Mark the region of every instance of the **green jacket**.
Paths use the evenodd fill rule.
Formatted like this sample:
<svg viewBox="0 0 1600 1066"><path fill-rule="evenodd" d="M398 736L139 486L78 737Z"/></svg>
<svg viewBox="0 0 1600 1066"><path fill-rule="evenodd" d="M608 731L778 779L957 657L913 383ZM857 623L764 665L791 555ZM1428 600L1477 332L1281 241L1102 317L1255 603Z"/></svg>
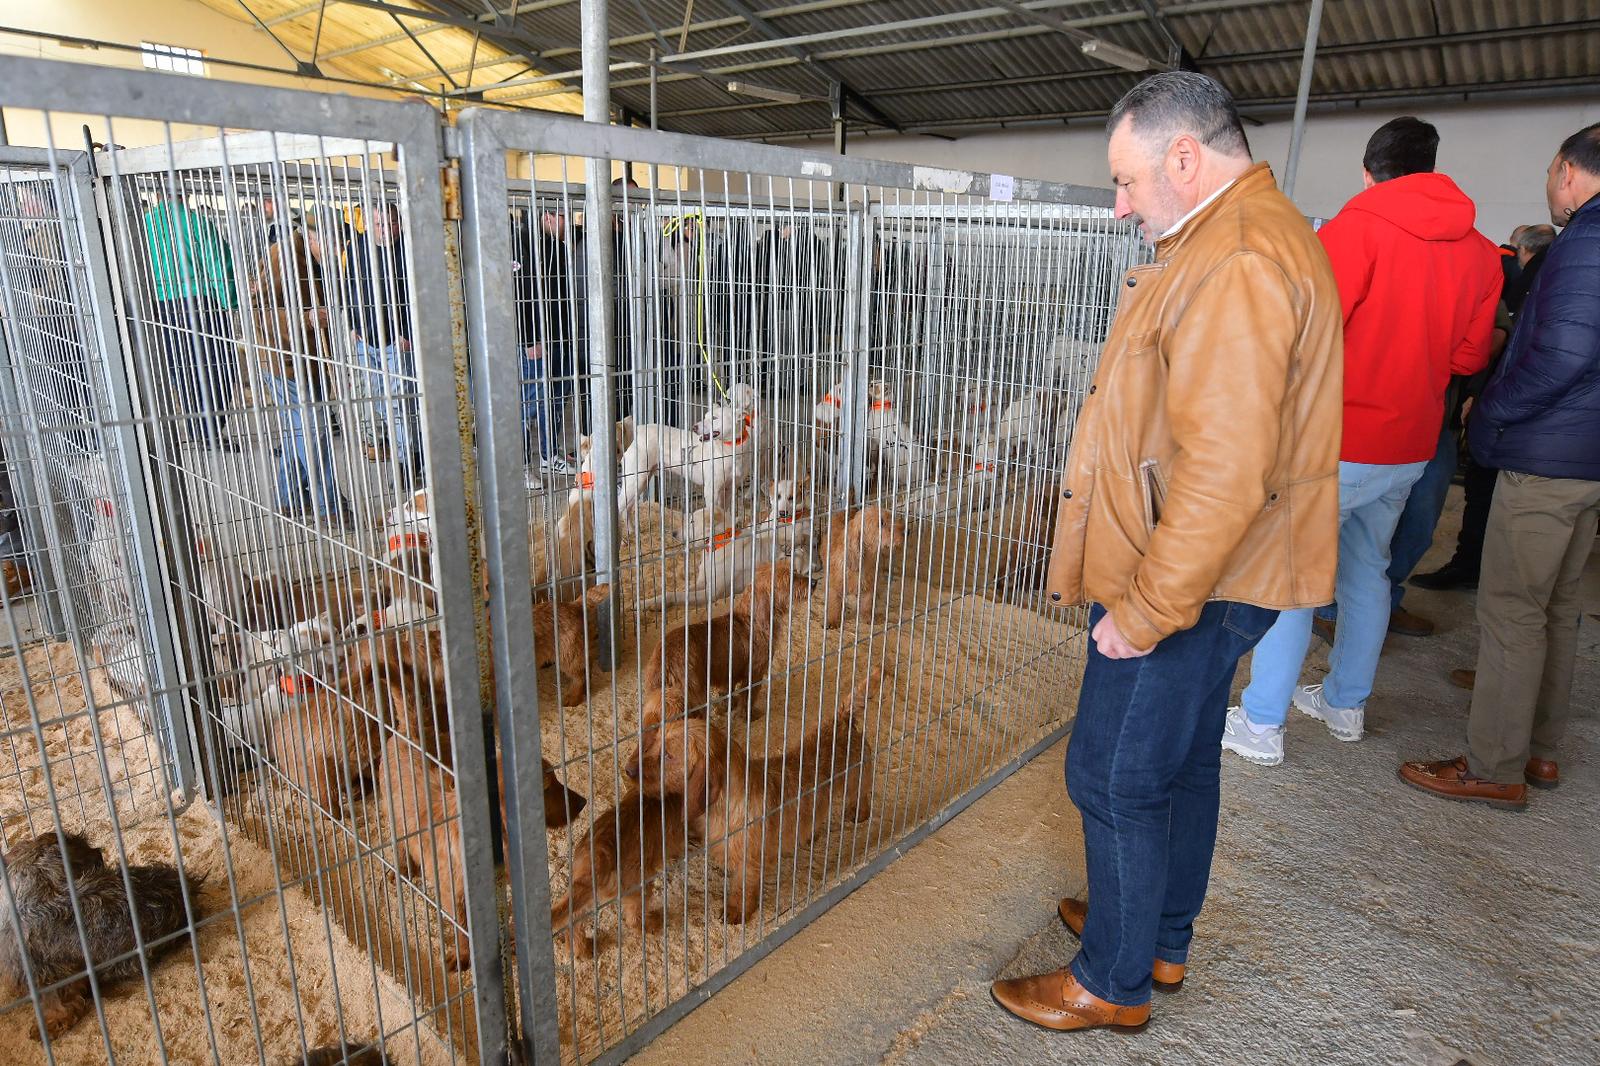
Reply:
<svg viewBox="0 0 1600 1066"><path fill-rule="evenodd" d="M155 299L162 301L192 297L212 297L222 308L231 308L236 304L231 251L218 228L202 215L181 202L168 200L155 205L144 216L145 235L149 251Z"/></svg>

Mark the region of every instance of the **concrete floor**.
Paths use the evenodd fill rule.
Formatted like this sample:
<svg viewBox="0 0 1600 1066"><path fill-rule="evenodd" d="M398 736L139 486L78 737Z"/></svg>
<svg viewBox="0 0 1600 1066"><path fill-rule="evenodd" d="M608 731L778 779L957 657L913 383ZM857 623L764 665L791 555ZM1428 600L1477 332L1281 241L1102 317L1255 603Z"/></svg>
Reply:
<svg viewBox="0 0 1600 1066"><path fill-rule="evenodd" d="M1562 758L1563 786L1535 794L1527 812L1509 812L1436 800L1401 785L1394 774L1403 758L1452 756L1463 750L1468 696L1444 682L1449 668L1473 665L1476 641L1472 594L1408 593L1407 607L1440 623L1432 639L1390 638L1361 744L1336 743L1319 723L1293 715L1285 765L1267 770L1224 755L1222 825L1208 906L1199 920L1188 983L1176 996L1158 996L1151 1026L1141 1035L1047 1033L1010 1018L989 1000L989 979L1055 968L1071 958L1076 944L1053 913L1056 896L1084 890L1080 828L1060 779L1064 744L1049 751L790 941L636 1057L638 1063L730 1062L960 1066L993 1063L1297 1063L1507 1066L1600 1064L1600 1002L1590 978L1600 962L1600 716L1600 562L1589 568L1573 724ZM1449 556L1460 502L1457 490L1426 570ZM1326 655L1319 645L1307 665L1308 681L1326 672Z"/></svg>

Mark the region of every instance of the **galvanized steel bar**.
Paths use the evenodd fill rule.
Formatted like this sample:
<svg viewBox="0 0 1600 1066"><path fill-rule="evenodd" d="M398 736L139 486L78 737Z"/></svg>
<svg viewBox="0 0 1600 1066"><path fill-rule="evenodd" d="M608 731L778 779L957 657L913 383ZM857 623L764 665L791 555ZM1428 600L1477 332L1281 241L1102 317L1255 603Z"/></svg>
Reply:
<svg viewBox="0 0 1600 1066"><path fill-rule="evenodd" d="M586 155L584 200L588 234L585 244L588 277L587 320L595 500L604 502L594 508L596 582L614 585L618 570L619 549L615 507L617 456L616 421L614 397L615 347L613 242L610 237L612 215L611 182L611 154L603 152ZM581 0L584 55L584 133L595 125L610 126L610 90L607 54L608 0ZM599 620L598 656L603 669L611 669L616 661L616 597L604 599L597 608ZM632 164L630 155L620 155L626 166Z"/></svg>
<svg viewBox="0 0 1600 1066"><path fill-rule="evenodd" d="M1284 194L1292 198L1296 182L1304 136L1308 104L1314 68L1317 45L1325 0L1312 0L1309 12L1297 92L1289 150L1282 186Z"/></svg>

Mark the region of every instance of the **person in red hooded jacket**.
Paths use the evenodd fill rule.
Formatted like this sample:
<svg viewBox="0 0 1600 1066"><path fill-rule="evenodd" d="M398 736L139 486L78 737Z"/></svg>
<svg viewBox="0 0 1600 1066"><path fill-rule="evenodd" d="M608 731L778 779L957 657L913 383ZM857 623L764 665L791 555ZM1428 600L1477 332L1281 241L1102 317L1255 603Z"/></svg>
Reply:
<svg viewBox="0 0 1600 1066"><path fill-rule="evenodd" d="M1339 620L1325 684L1296 687L1311 634L1312 610L1284 611L1257 647L1241 707L1230 709L1222 747L1264 766L1282 762L1284 725L1289 704L1324 722L1338 740L1358 741L1391 613L1390 543L1410 490L1438 451L1446 391L1451 374L1473 374L1487 365L1502 276L1496 247L1474 229L1475 205L1449 177L1434 172L1439 135L1431 124L1406 116L1382 125L1369 140L1363 160L1364 189L1319 231L1338 283L1344 320L1344 415L1340 470L1340 523L1336 585Z"/></svg>

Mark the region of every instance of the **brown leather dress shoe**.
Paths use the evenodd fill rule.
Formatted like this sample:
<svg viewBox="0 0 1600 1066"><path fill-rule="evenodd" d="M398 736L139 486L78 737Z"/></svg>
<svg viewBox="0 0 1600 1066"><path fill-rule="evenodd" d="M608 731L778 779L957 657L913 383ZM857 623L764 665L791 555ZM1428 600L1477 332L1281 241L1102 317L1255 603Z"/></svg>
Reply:
<svg viewBox="0 0 1600 1066"><path fill-rule="evenodd" d="M1536 788L1549 789L1555 788L1559 783L1559 772L1556 761L1537 758L1530 758L1525 766L1525 778L1528 784Z"/></svg>
<svg viewBox="0 0 1600 1066"><path fill-rule="evenodd" d="M1413 787L1448 799L1470 802L1480 802L1499 807L1514 809L1526 808L1527 800L1525 784L1503 784L1482 779L1472 774L1464 756L1435 762L1406 762L1399 770L1400 778Z"/></svg>
<svg viewBox="0 0 1600 1066"><path fill-rule="evenodd" d="M1331 620L1313 616L1313 633L1331 647L1335 641L1336 633L1336 623Z"/></svg>
<svg viewBox="0 0 1600 1066"><path fill-rule="evenodd" d="M1171 993L1179 990L1186 976L1186 965L1155 959L1152 965L1152 979L1154 988L1164 993ZM1072 897L1061 898L1058 904L1058 914L1065 925L1076 936L1081 937L1087 910L1086 902Z"/></svg>
<svg viewBox="0 0 1600 1066"><path fill-rule="evenodd" d="M1476 673L1475 669L1456 669L1449 672L1449 679L1452 685L1470 691L1474 690Z"/></svg>
<svg viewBox="0 0 1600 1066"><path fill-rule="evenodd" d="M1435 622L1413 614L1401 608L1392 609L1387 632L1405 636L1423 637L1432 635L1435 631Z"/></svg>
<svg viewBox="0 0 1600 1066"><path fill-rule="evenodd" d="M1054 1031L1070 1031L1098 1028L1108 1028L1123 1032L1138 1032L1148 1024L1151 1011L1149 1003L1136 1006L1119 1006L1098 998L1080 985L1067 968L1040 975L996 981L991 986L992 996L999 1005L1018 1018Z"/></svg>

